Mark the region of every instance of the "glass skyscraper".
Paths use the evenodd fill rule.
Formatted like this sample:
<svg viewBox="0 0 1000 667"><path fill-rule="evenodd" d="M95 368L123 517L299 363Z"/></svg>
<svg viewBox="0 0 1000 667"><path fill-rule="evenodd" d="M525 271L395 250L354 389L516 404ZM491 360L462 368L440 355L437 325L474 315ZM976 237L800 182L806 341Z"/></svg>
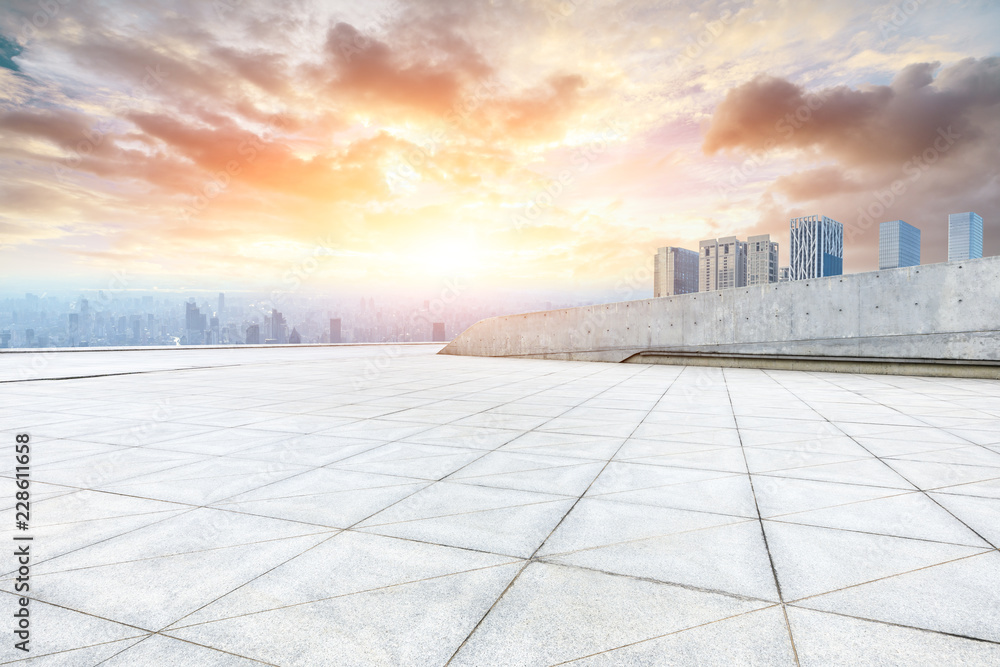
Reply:
<svg viewBox="0 0 1000 667"><path fill-rule="evenodd" d="M698 276L699 260L698 253L686 249L674 247L659 248L654 258L654 297L662 297L697 292L699 287Z"/></svg>
<svg viewBox="0 0 1000 667"><path fill-rule="evenodd" d="M948 261L974 259L983 257L983 217L973 212L949 214Z"/></svg>
<svg viewBox="0 0 1000 667"><path fill-rule="evenodd" d="M790 280L799 280L839 275L843 274L843 224L825 216L813 215L790 219Z"/></svg>
<svg viewBox="0 0 1000 667"><path fill-rule="evenodd" d="M901 220L880 223L879 233L879 270L914 266L918 266L920 262L920 247L921 231Z"/></svg>

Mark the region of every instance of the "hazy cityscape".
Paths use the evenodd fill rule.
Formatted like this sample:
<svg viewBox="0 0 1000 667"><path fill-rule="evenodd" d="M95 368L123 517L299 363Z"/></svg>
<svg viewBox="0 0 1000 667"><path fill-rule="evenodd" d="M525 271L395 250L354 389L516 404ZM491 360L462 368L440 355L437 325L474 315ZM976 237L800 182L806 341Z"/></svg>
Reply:
<svg viewBox="0 0 1000 667"><path fill-rule="evenodd" d="M269 295L240 292L199 293L193 296L135 291L93 290L58 295L29 293L0 297L0 348L290 344L446 342L481 319L500 315L590 304L595 300L563 299L534 295L494 295L487 299L460 298L460 291L446 287L433 299L381 295L377 296ZM779 266L779 244L766 234L751 236L744 242L733 236L700 241L698 252L676 247L659 248L653 262L653 297L660 297L839 275L843 273L844 225L825 216L815 215L790 220L790 266ZM878 257L880 270L920 265L920 230L903 220L880 223ZM983 257L983 219L976 212L966 212L948 216L949 262Z"/></svg>
<svg viewBox="0 0 1000 667"><path fill-rule="evenodd" d="M457 298L446 287L436 298L422 299L399 296L334 297L315 295L300 295L273 300L266 295L250 293L200 293L196 295L91 290L80 293L0 295L0 348L281 344L373 343L427 342L448 340L481 319L504 314L581 304L557 302L541 297L494 296L488 299Z"/></svg>

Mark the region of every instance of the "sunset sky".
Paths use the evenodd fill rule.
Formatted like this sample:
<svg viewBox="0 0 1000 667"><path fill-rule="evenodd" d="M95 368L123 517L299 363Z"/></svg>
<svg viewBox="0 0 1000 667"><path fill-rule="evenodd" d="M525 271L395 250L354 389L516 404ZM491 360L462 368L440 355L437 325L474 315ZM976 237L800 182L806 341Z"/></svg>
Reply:
<svg viewBox="0 0 1000 667"><path fill-rule="evenodd" d="M985 217L986 254L1000 254L1000 3L990 0L930 0L876 5L866 0L705 2L506 0L346 2L4 0L0 13L0 281L12 289L99 288L123 274L132 288L269 289L299 274L314 290L423 285L455 276L479 285L590 291L646 277L656 246L696 246L701 238L771 232L781 244L781 263L787 264L788 218L821 213L845 223L845 271L877 269L877 222L901 218L923 230L923 262L945 261L947 213L973 210Z"/></svg>

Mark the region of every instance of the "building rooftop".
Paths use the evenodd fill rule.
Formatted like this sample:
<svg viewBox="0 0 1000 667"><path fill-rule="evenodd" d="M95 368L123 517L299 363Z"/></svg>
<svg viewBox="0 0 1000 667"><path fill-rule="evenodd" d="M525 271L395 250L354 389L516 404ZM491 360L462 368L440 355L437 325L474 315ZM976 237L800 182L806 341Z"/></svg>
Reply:
<svg viewBox="0 0 1000 667"><path fill-rule="evenodd" d="M31 534L31 654L3 647L0 662L36 658L28 665L581 665L1000 665L1000 384L994 381L438 356L439 346L348 346L0 354L0 403L7 456L1 475L12 478L14 433L31 434L31 530L14 531L14 483L5 483L6 539ZM5 556L3 591L13 592L15 558Z"/></svg>

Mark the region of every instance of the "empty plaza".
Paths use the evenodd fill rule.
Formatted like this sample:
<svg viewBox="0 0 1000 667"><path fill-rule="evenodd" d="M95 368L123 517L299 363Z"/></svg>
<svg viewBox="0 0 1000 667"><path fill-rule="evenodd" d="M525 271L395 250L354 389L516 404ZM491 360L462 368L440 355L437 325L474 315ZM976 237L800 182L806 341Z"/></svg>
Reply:
<svg viewBox="0 0 1000 667"><path fill-rule="evenodd" d="M31 435L31 652L3 647L0 662L29 665L453 665L1000 665L1000 382L983 380L443 356L439 344L324 347L43 352L0 354L0 420L6 435L4 537L15 538L14 433ZM17 560L0 558L7 610L16 609Z"/></svg>

